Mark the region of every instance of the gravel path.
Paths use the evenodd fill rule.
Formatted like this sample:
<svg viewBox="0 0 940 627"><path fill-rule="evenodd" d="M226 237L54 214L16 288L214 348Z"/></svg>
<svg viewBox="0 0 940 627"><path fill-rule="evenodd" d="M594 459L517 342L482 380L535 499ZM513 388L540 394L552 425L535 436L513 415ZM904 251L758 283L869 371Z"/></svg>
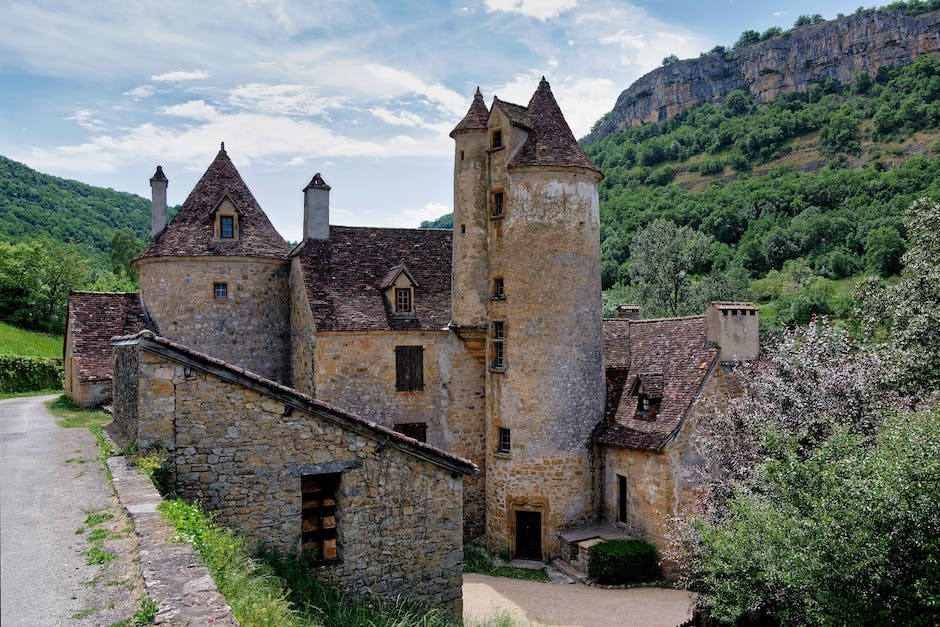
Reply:
<svg viewBox="0 0 940 627"><path fill-rule="evenodd" d="M108 625L134 615L142 589L136 558L136 540L128 519L118 505L98 460L94 437L84 428L65 429L58 426L43 404L55 396L0 400L0 590L0 620L5 627ZM95 545L116 557L102 564L87 564L86 552ZM86 526L85 521L93 511L102 522ZM88 538L95 530L103 539Z"/></svg>
<svg viewBox="0 0 940 627"><path fill-rule="evenodd" d="M607 590L576 584L553 584L465 573L463 586L465 623L471 627L482 626L494 618L510 616L515 624L526 625L530 624L596 627L674 627L690 617L691 593L679 590L651 588L637 588L622 590Z"/></svg>

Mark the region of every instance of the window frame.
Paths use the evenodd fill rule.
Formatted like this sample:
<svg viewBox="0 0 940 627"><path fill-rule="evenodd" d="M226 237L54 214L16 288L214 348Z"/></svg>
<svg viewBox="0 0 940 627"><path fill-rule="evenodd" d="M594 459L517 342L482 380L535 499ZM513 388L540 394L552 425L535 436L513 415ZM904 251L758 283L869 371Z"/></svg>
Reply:
<svg viewBox="0 0 940 627"><path fill-rule="evenodd" d="M503 190L494 190L491 195L491 205L490 218L495 219L504 218L506 211L505 194Z"/></svg>
<svg viewBox="0 0 940 627"><path fill-rule="evenodd" d="M506 366L506 354L505 350L506 328L506 320L491 320L490 337L491 351L490 370L496 372L501 372L505 370Z"/></svg>
<svg viewBox="0 0 940 627"><path fill-rule="evenodd" d="M401 315L413 313L414 309L412 288L408 287L394 287L394 313ZM402 308L403 300L406 301L407 308Z"/></svg>
<svg viewBox="0 0 940 627"><path fill-rule="evenodd" d="M235 215L219 215L219 235L220 239L233 240L235 239ZM226 225L230 228L230 232L226 236Z"/></svg>
<svg viewBox="0 0 940 627"><path fill-rule="evenodd" d="M491 131L490 140L490 150L497 150L504 147L502 131L501 129L495 129Z"/></svg>
<svg viewBox="0 0 940 627"><path fill-rule="evenodd" d="M228 282L217 281L219 282L213 282L213 296L214 300L226 300L229 298L228 291Z"/></svg>
<svg viewBox="0 0 940 627"><path fill-rule="evenodd" d="M495 300L502 300L506 298L505 293L505 282L504 277L493 277L493 286L491 298Z"/></svg>
<svg viewBox="0 0 940 627"><path fill-rule="evenodd" d="M511 453L512 449L511 442L512 444L511 429L504 427L497 427L497 452L500 453L507 454Z"/></svg>

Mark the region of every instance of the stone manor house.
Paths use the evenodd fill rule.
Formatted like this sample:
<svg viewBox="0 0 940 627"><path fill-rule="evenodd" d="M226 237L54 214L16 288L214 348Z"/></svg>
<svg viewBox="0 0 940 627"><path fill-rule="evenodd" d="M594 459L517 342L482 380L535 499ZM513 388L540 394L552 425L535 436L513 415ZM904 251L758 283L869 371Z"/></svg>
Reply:
<svg viewBox="0 0 940 627"><path fill-rule="evenodd" d="M71 294L66 341L67 392L82 405L102 403L113 395L116 418L144 448L162 447L174 464L178 488L247 534L285 549L315 548L321 561L340 560L331 577L352 591L365 587L442 603L459 603L460 535L519 558L576 560L581 542L597 537L599 526L643 537L662 547L667 518L695 488L684 430L694 419L700 398L728 388L731 361L757 358L758 315L749 303L714 303L702 316L640 321L636 308L623 306L617 319L602 319L598 185L603 175L580 149L544 78L526 107L496 99L487 107L478 89L467 114L454 128L454 230L330 226L328 183L317 173L303 190L303 240L292 250L277 233L222 147L169 225L166 216L167 179L159 166L153 178L153 239L135 262L140 271L140 294Z"/></svg>

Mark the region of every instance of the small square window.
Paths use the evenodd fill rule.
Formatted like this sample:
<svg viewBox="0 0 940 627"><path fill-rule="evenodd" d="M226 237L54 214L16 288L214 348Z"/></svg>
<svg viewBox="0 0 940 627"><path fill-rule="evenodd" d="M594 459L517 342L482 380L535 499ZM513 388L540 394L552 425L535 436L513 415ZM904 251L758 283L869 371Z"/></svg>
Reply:
<svg viewBox="0 0 940 627"><path fill-rule="evenodd" d="M498 277L494 278L493 285L493 290L492 297L495 299L501 299L505 298L504 278Z"/></svg>
<svg viewBox="0 0 940 627"><path fill-rule="evenodd" d="M501 130L496 130L492 132L491 141L491 147L495 149L495 148L499 148L503 146L502 138L502 134Z"/></svg>
<svg viewBox="0 0 940 627"><path fill-rule="evenodd" d="M234 239L234 216L220 216L220 237L224 239Z"/></svg>
<svg viewBox="0 0 940 627"><path fill-rule="evenodd" d="M411 288L395 288L395 309L396 313L410 313L412 310Z"/></svg>
<svg viewBox="0 0 940 627"><path fill-rule="evenodd" d="M228 295L227 283L214 283L213 285L214 297L218 299L227 299Z"/></svg>
<svg viewBox="0 0 940 627"><path fill-rule="evenodd" d="M647 397L644 396L639 398L639 407L640 411L647 412L649 411L651 406L651 400Z"/></svg>
<svg viewBox="0 0 940 627"><path fill-rule="evenodd" d="M493 201L492 206L492 210L491 217L499 217L503 216L504 212L504 192L494 192L492 199Z"/></svg>
<svg viewBox="0 0 940 627"><path fill-rule="evenodd" d="M509 453L511 450L511 433L509 428L498 428L498 434L499 438L498 447L498 451L502 453Z"/></svg>

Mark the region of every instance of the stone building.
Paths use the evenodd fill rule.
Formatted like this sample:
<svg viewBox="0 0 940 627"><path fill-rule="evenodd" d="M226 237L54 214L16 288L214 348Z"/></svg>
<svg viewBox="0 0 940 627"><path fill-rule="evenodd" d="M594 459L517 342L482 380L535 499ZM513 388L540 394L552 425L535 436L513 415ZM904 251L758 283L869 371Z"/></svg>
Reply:
<svg viewBox="0 0 940 627"><path fill-rule="evenodd" d="M190 351L322 403L425 444L442 454L472 460L480 471L463 479L463 538L483 541L489 548L532 560L566 557L603 522L607 532L632 533L663 544L662 520L695 490L684 434L702 396L722 392L733 378L724 362L757 357L757 310L748 304L715 304L704 316L658 321L630 320L638 311L624 307L624 320L601 320L598 182L603 178L576 142L544 78L526 107L495 99L488 108L479 89L454 131L454 231L333 226L329 222L329 184L317 173L303 190L304 238L292 251L274 229L222 148L170 224L165 224L166 177L159 168L151 181L154 201L153 242L135 262L141 270L141 305L152 331L166 340L142 336L134 341ZM217 470L198 470L176 475L198 497L214 507L224 505L210 494ZM201 405L208 434L226 440L218 416L240 413ZM173 441L177 468L209 463L189 460L195 453ZM187 389L182 382L155 386L178 402ZM138 438L147 442L144 414L156 412L156 405L139 405ZM137 330L114 326L115 334ZM252 399L252 412L264 413Z"/></svg>

